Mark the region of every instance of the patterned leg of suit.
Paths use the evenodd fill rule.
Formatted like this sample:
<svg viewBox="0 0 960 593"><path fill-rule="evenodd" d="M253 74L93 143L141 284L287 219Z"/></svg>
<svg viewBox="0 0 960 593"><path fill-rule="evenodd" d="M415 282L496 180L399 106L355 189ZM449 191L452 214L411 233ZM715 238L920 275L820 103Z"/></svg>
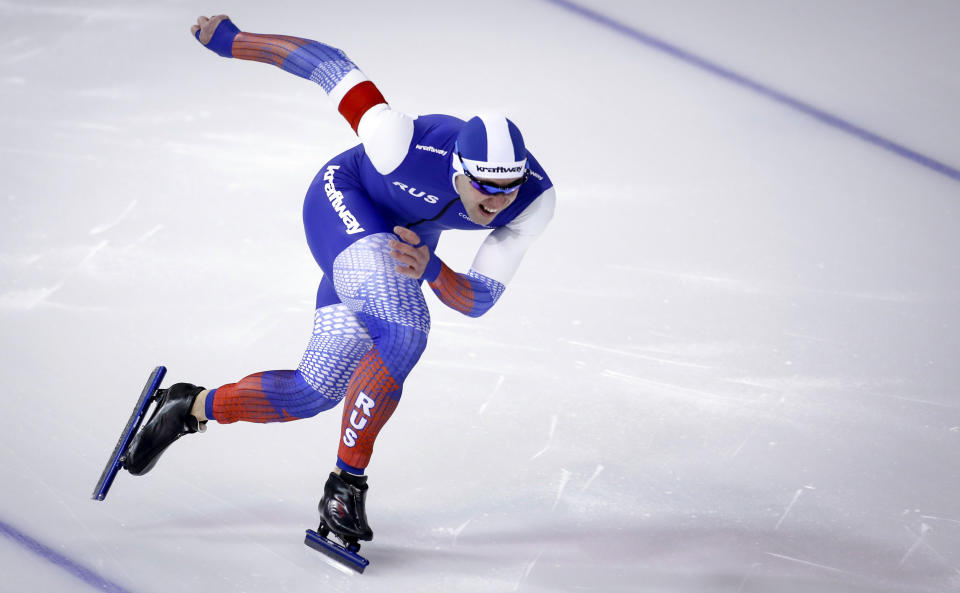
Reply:
<svg viewBox="0 0 960 593"><path fill-rule="evenodd" d="M360 360L347 385L337 465L348 472L362 474L370 459L377 434L393 413L401 397L403 383L425 349L430 325L429 313L419 282L397 273L394 268L396 264L389 254L388 241L397 237L390 233L377 233L359 239L338 255L334 262L333 278L338 296L367 328L373 346Z"/></svg>
<svg viewBox="0 0 960 593"><path fill-rule="evenodd" d="M338 303L316 309L313 336L296 371L288 370L267 371L248 376L238 382L222 386L212 392L207 399L207 416L221 424L243 421L265 423L287 421L310 417L333 407L341 401L347 392L347 383L359 361L373 344L364 325L359 322L353 312L343 304Z"/></svg>

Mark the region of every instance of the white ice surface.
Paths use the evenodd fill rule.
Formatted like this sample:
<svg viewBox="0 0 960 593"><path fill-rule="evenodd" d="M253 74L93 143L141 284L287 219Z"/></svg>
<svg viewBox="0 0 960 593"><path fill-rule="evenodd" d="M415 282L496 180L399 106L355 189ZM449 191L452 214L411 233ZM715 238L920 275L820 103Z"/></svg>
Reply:
<svg viewBox="0 0 960 593"><path fill-rule="evenodd" d="M302 3L238 1L232 3L1 0L0 5L0 402L1 520L133 593L180 591L377 591L960 592L960 263L960 184L543 1ZM317 86L262 64L224 60L200 48L186 30L197 15L226 9L242 29L313 37L343 47L400 110L468 115L483 109L504 110L517 121L558 188L558 214L493 312L469 321L429 297L435 321L430 344L373 456L369 512L377 540L363 547L372 564L363 577L341 573L301 542L336 452L339 411L284 425L218 425L172 446L152 474L136 479L121 473L105 503L88 497L149 369L165 363L173 380L218 386L259 370L294 368L309 337L317 270L302 237L299 206L310 180L323 163L355 140ZM590 0L595 9L957 168L960 164L960 5L953 1L673 2ZM0 539L0 590L91 591L87 584L8 539ZM445 235L439 254L456 269L466 269L481 234Z"/></svg>

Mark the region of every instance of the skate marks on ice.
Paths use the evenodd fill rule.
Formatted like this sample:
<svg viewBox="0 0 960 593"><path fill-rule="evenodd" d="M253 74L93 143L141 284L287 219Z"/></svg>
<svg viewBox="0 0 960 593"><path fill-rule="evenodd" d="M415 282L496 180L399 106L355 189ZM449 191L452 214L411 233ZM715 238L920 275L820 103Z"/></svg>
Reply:
<svg viewBox="0 0 960 593"><path fill-rule="evenodd" d="M718 402L730 405L736 405L742 402L741 398L672 383L662 382L608 369L600 372L600 377L611 379L644 389L649 392L654 392L662 396L668 396L695 402Z"/></svg>
<svg viewBox="0 0 960 593"><path fill-rule="evenodd" d="M599 476L604 469L604 467L602 464L598 464L592 475L588 479L581 488L580 493L582 494L586 492L592 484Z"/></svg>
<svg viewBox="0 0 960 593"><path fill-rule="evenodd" d="M920 546L926 545L924 540L930 528L928 524L922 523L920 526L920 531L919 535L910 530L910 528L906 526L904 527L908 534L915 538L914 542L906 552L898 564L898 567L902 567L905 562L909 559ZM939 555L932 547L930 549Z"/></svg>
<svg viewBox="0 0 960 593"><path fill-rule="evenodd" d="M547 505L527 512L525 521L519 525L511 513L497 511L472 514L452 528L435 528L428 534L395 526L394 530L406 532L402 542L389 539L370 549L372 566L387 569L404 561L425 579L442 578L445 583L455 583L479 567L486 567L489 590L563 591L598 590L594 566L604 565L603 591L636 591L637 582L653 590L666 590L676 593L774 591L781 593L891 593L903 591L941 591L937 584L960 575L941 555L927 549L927 541L911 530L907 557L903 549L852 532L842 535L827 533L815 526L795 527L789 534L771 525L764 529L751 523L718 516L690 519L688 515L668 512L641 515L629 512L614 523L602 513L557 513ZM574 500L563 504L576 506L581 503Z"/></svg>
<svg viewBox="0 0 960 593"><path fill-rule="evenodd" d="M88 270L93 261L109 244L107 240L102 240L91 246L79 246L72 248L58 250L54 253L46 253L41 256L19 258L21 262L27 265L33 265L42 259L50 261L62 260L63 270L52 284L36 288L19 288L4 291L0 296L0 312L31 311L43 307L50 307L63 310L107 312L108 308L101 306L77 305L55 301L50 298L60 292L77 276ZM80 258L76 263L69 262Z"/></svg>
<svg viewBox="0 0 960 593"><path fill-rule="evenodd" d="M707 273L683 272L621 264L611 263L604 265L604 268L617 272L626 272L670 279L688 285L749 294L761 294L765 292L756 285L748 283L740 279L729 277L712 275Z"/></svg>
<svg viewBox="0 0 960 593"><path fill-rule="evenodd" d="M604 591L636 591L637 582L653 589L676 592L713 591L776 591L784 593L825 591L859 593L900 592L904 583L920 584L909 590L934 591L938 576L948 570L926 560L906 570L897 566L900 553L868 540L837 538L812 531L786 535L745 527L702 521L694 526L683 517L660 517L638 522L631 517L614 525L578 523L567 525L538 517L522 529L504 527L497 529L499 521L483 521L459 537L458 548L481 560L520 571L512 590L528 585L532 590L557 591L596 590L596 576L588 567L602 563L605 568ZM499 571L495 582L509 578L505 571Z"/></svg>
<svg viewBox="0 0 960 593"><path fill-rule="evenodd" d="M560 502L567 485L569 482L572 475L572 472L566 469L561 469L561 474L556 494L551 510L555 510Z"/></svg>
<svg viewBox="0 0 960 593"><path fill-rule="evenodd" d="M567 344L578 347L617 355L656 363L706 370L712 370L718 367L713 366L648 355L620 348L617 348L568 339L562 339L561 341Z"/></svg>
<svg viewBox="0 0 960 593"><path fill-rule="evenodd" d="M784 511L774 528L774 531L779 530L786 518L805 492L815 490L813 486L808 485L797 490L793 498Z"/></svg>
<svg viewBox="0 0 960 593"><path fill-rule="evenodd" d="M430 581L440 578L447 584L460 583L472 591L468 575L483 567L488 590L566 591L597 590L597 575L591 567L604 565L604 591L635 591L638 581L655 590L689 593L696 591L777 591L781 593L809 593L826 590L841 593L894 593L909 584L910 591L938 591L937 584L957 571L933 552L921 554L925 541L906 542L912 551L904 563L905 549L852 532L837 536L809 523L794 524L787 531L788 520L770 522L765 529L748 517L700 514L694 520L685 512L665 510L644 513L644 497L637 497L638 508L625 512L616 520L584 499L567 495L592 489L598 472L586 470L579 477L565 470L554 483L556 507L547 498L546 484L530 508L505 510L494 500L485 512L446 517L452 527L434 527L427 532L388 518L388 532L403 533L403 538L388 536L370 549L371 566L387 572L402 564ZM516 522L517 512L525 516L523 523ZM794 506L803 502L802 494Z"/></svg>
<svg viewBox="0 0 960 593"><path fill-rule="evenodd" d="M740 443L728 456L731 459L736 458L741 452L747 444L749 442L750 442L757 433L760 427L754 427L746 436Z"/></svg>
<svg viewBox="0 0 960 593"><path fill-rule="evenodd" d="M84 242L72 245L63 245L30 255L5 254L0 256L0 270L14 287L8 288L0 285L0 312L29 312L44 308L83 313L104 313L112 311L107 304L89 304L101 291L104 280L121 270L123 265L141 255L136 251L163 229L164 225L155 225L141 233L133 240L119 243L103 237L93 243ZM91 236L97 237L109 232L108 228L97 227L90 231ZM38 287L21 287L25 284L30 285L43 284Z"/></svg>
<svg viewBox="0 0 960 593"><path fill-rule="evenodd" d="M525 564L521 575L514 587L512 591L519 591L524 582L526 581L532 572L535 566L542 556L544 552L539 552L533 559Z"/></svg>
<svg viewBox="0 0 960 593"><path fill-rule="evenodd" d="M39 307L46 306L57 306L50 299L53 295L60 291L63 287L63 283L58 283L51 286L27 289L10 290L0 294L0 311L4 312L21 311L31 311Z"/></svg>
<svg viewBox="0 0 960 593"><path fill-rule="evenodd" d="M102 234L120 225L124 220L136 207L139 202L136 200L132 200L128 205L115 219L109 222L96 225L94 228L90 229L89 234L94 236Z"/></svg>
<svg viewBox="0 0 960 593"><path fill-rule="evenodd" d="M952 524L960 525L960 520L947 518L931 515L923 514L925 515L920 515L920 519L925 519L937 521L941 521Z"/></svg>
<svg viewBox="0 0 960 593"><path fill-rule="evenodd" d="M450 544L451 547L457 547L457 541L460 536L468 526L472 522L477 518L476 515L467 519L456 527L452 528L439 527L432 530L434 534L448 535L451 537Z"/></svg>
<svg viewBox="0 0 960 593"><path fill-rule="evenodd" d="M935 531L933 527L925 522L921 522L919 526L919 534L913 531L910 526L904 524L904 528L908 536L913 539L913 542L904 554L897 566L901 569L910 562L914 555L923 550L928 554L932 555L942 566L951 567L955 574L954 581L960 583L960 566L956 566L937 549L932 544L929 540L929 536ZM936 518L921 515L921 518Z"/></svg>
<svg viewBox="0 0 960 593"><path fill-rule="evenodd" d="M837 568L818 563L791 557L786 555L769 552L765 552L765 555L775 558L781 559L786 561L793 562L803 565L839 574L852 576L860 578L864 576Z"/></svg>
<svg viewBox="0 0 960 593"><path fill-rule="evenodd" d="M556 431L558 420L558 416L554 413L551 417L549 430L548 432L546 445L541 449L532 455L530 458L531 462L544 454L549 450L553 443Z"/></svg>
<svg viewBox="0 0 960 593"><path fill-rule="evenodd" d="M486 410L499 392L505 380L505 375L499 375L496 384L492 390L489 396L480 407L478 411L478 415L483 415Z"/></svg>

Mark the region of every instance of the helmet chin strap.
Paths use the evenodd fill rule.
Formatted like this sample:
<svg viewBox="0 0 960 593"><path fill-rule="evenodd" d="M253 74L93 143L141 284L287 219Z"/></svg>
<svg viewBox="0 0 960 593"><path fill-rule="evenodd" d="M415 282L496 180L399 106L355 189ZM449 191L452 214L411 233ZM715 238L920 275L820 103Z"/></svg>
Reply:
<svg viewBox="0 0 960 593"><path fill-rule="evenodd" d="M455 191L459 194L459 190L456 185L456 177L459 175L466 177L466 174L462 166L462 162L458 152L456 152L456 145L453 154L454 158L452 160L452 166L454 170L451 179L451 183L453 184Z"/></svg>

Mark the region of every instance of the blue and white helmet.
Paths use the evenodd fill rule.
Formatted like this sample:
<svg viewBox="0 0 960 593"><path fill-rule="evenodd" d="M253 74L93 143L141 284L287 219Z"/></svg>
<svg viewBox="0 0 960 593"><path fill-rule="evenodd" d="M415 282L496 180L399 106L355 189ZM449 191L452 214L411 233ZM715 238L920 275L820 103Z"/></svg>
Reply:
<svg viewBox="0 0 960 593"><path fill-rule="evenodd" d="M499 114L481 114L467 121L458 135L455 147L455 152L465 172L475 178L496 180L522 177L526 171L527 153L521 133L516 125L504 116Z"/></svg>

